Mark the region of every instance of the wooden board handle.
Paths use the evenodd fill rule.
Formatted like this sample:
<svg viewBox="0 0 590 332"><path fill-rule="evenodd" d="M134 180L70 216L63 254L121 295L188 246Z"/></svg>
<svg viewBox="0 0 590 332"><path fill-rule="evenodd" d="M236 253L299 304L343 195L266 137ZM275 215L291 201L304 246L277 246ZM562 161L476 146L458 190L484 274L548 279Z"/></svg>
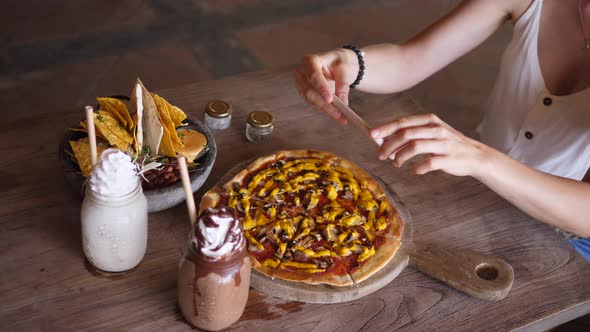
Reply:
<svg viewBox="0 0 590 332"><path fill-rule="evenodd" d="M410 259L409 265L445 283L454 288L474 297L487 300L499 300L505 298L512 286L514 279L514 273L512 267L501 259L469 250L461 249L451 249L425 242L416 242L408 246Z"/></svg>

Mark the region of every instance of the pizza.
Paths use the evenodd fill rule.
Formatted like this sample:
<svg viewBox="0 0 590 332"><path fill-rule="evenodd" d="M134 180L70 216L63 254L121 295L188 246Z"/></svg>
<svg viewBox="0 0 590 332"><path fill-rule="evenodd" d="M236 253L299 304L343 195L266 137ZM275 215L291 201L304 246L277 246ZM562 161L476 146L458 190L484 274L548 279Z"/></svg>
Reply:
<svg viewBox="0 0 590 332"><path fill-rule="evenodd" d="M255 270L270 277L311 284L327 284L337 286L347 286L361 282L386 265L395 254L401 243L402 221L394 206L376 180L355 164L327 152L304 150L282 151L257 159L222 186L215 187L206 193L201 200L200 211L212 207L226 206L234 209L243 226L245 237L248 241L248 252Z"/></svg>

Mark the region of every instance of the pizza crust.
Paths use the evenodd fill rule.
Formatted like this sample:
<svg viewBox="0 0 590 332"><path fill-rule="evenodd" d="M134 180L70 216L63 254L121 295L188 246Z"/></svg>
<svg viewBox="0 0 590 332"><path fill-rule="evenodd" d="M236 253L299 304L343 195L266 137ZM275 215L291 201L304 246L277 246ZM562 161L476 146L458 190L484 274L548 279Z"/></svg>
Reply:
<svg viewBox="0 0 590 332"><path fill-rule="evenodd" d="M323 151L309 150L282 150L284 151L279 151L275 153L276 158L278 161L281 157L288 158L304 158L302 159L308 158L321 159L329 161L337 160L338 158L337 156L331 153Z"/></svg>
<svg viewBox="0 0 590 332"><path fill-rule="evenodd" d="M240 186L241 184L249 173L248 169L244 169L234 176L230 181L226 183L223 187L224 188L229 191L236 185Z"/></svg>
<svg viewBox="0 0 590 332"><path fill-rule="evenodd" d="M385 238L384 242L379 249L377 249L375 254L364 262L359 269L350 274L351 278L357 283L359 283L365 280L385 266L395 255L401 244L400 240L396 238Z"/></svg>
<svg viewBox="0 0 590 332"><path fill-rule="evenodd" d="M297 282L301 282L312 285L325 284L342 287L343 286L348 286L353 284L351 277L347 274L342 276L333 274L327 274L319 275L308 273L301 272L296 270L282 269L276 269L274 273L273 272L273 277L278 278L289 281Z"/></svg>
<svg viewBox="0 0 590 332"><path fill-rule="evenodd" d="M211 189L205 193L201 199L199 206L199 214L201 214L205 209L209 208L213 208L217 206L221 198L222 189L221 188L216 186Z"/></svg>

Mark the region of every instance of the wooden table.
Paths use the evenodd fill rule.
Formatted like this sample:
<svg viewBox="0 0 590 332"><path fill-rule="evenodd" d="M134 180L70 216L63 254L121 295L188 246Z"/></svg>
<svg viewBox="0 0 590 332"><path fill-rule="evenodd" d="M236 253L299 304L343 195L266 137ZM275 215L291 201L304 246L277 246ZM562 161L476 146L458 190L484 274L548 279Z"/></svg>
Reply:
<svg viewBox="0 0 590 332"><path fill-rule="evenodd" d="M458 248L468 248L500 257L512 265L515 272L514 286L506 299L496 302L488 302L470 297L408 267L390 284L376 293L356 301L341 304L321 305L284 301L252 290L245 313L233 331L331 331L440 330L444 331L473 330L545 329L590 312L590 268L553 229L531 219L472 178L450 176L439 172L423 176L415 176L406 168L399 170L377 160L373 145L354 130L342 127L309 109L297 95L288 72L258 72L158 92L195 118L202 119L205 102L212 99L226 100L235 107L231 129L215 134L219 152L212 174L202 190L196 193L196 199L229 169L241 161L280 149L310 148L330 151L354 161L392 186L409 208L414 220L414 238ZM58 144L66 128L83 117L80 110L63 110L34 117L4 112L0 133L0 145L3 157L0 161L0 305L0 328L13 331L50 330L189 330L176 306L177 266L189 227L184 204L149 216L149 241L146 257L136 270L126 275L111 278L95 274L86 264L81 247L80 224L80 200L64 182L57 154ZM373 125L402 115L423 112L408 95L358 95L352 97L351 105ZM276 125L272 142L260 145L251 144L243 137L247 112L265 108L276 115ZM472 132L480 113L438 113L444 119L464 132Z"/></svg>

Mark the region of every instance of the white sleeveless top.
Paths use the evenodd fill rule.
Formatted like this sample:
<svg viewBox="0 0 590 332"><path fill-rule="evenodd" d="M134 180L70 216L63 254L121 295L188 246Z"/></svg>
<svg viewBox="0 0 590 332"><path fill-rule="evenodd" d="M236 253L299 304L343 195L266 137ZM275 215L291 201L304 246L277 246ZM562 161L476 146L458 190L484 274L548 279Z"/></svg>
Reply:
<svg viewBox="0 0 590 332"><path fill-rule="evenodd" d="M482 142L503 152L515 159L541 171L576 180L581 180L590 166L590 88L567 96L554 96L547 90L539 65L537 49L538 35L543 0L535 0L515 24L512 39L502 57L500 71L489 99L485 116L479 130Z"/></svg>

